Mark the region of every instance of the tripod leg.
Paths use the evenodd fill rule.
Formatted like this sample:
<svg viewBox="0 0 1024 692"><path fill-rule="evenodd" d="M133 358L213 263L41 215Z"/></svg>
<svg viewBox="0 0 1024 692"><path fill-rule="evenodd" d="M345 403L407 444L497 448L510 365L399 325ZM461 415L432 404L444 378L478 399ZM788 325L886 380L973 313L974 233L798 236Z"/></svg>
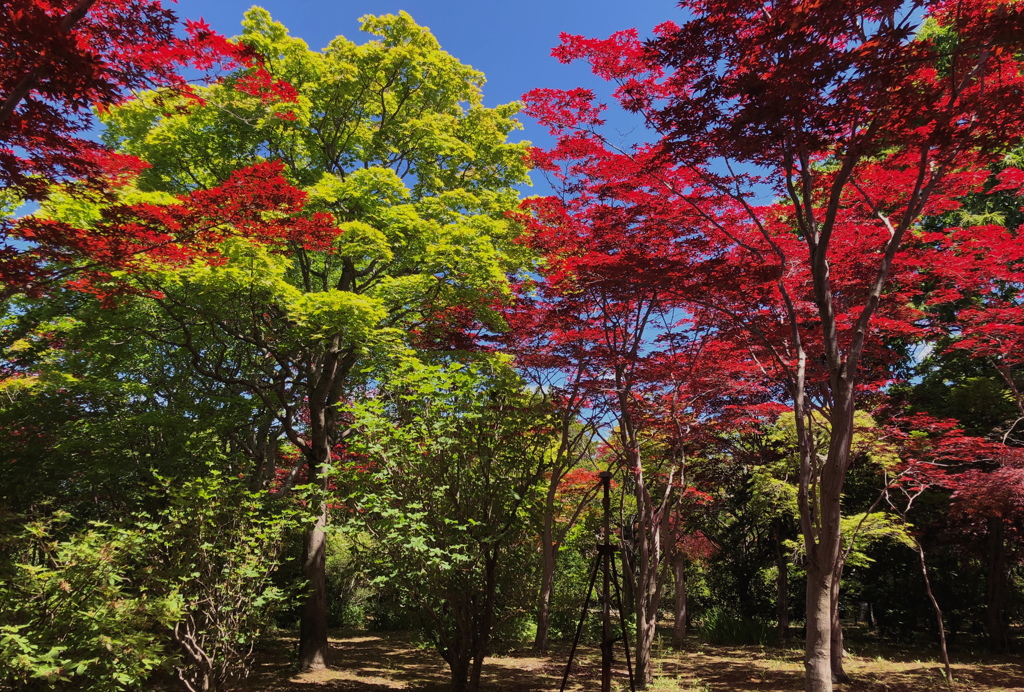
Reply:
<svg viewBox="0 0 1024 692"><path fill-rule="evenodd" d="M568 661L566 669L558 692L564 692L568 677L570 673L571 667L578 644L589 608L590 599L595 585L599 565L600 567L601 554L595 555L594 562L589 581L588 589L577 630L571 647Z"/></svg>
<svg viewBox="0 0 1024 692"><path fill-rule="evenodd" d="M617 571L616 563L613 558L611 562L613 577L612 582L614 586L619 614L626 660L631 692L635 692L635 687L633 671L631 663L630 652L626 624L624 619L622 602L619 584L619 577Z"/></svg>

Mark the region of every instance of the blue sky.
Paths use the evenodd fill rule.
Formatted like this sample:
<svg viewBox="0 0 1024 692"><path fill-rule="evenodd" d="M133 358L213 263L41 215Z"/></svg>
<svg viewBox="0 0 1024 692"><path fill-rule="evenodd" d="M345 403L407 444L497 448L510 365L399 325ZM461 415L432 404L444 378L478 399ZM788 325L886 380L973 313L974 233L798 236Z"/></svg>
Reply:
<svg viewBox="0 0 1024 692"><path fill-rule="evenodd" d="M491 106L519 99L524 92L537 87L557 88L590 87L601 93L601 85L583 64L562 65L549 56L551 48L558 44L560 31L603 38L617 30L636 27L644 36L657 24L669 19L681 22L682 13L671 0L520 0L514 3L483 0L269 0L258 3L288 28L291 34L305 40L314 49L321 49L338 34L360 43L369 38L359 32L358 18L366 14L386 14L405 10L420 24L429 27L447 53L485 73L484 103ZM216 30L230 37L239 33L242 14L254 3L237 0L179 0L175 10L181 18L203 18ZM514 136L543 146L548 140L544 131L524 115L525 130ZM624 120L621 127L628 129L633 126Z"/></svg>

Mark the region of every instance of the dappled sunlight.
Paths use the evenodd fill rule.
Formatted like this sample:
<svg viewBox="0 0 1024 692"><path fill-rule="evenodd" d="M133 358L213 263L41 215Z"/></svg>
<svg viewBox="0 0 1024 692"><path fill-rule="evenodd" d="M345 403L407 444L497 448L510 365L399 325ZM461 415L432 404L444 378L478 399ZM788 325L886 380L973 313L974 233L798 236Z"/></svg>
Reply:
<svg viewBox="0 0 1024 692"><path fill-rule="evenodd" d="M296 675L294 657L297 641L284 636L262 650L255 672L242 688L249 691L284 692L320 691L325 692L382 692L386 690L410 690L440 692L450 689L450 675L447 665L433 649L419 647L409 633L370 634L354 632L331 638L331 665L327 670ZM693 639L679 652L666 647L656 650L654 692L797 692L803 689L804 672L800 648L707 645ZM882 655L849 656L846 666L853 682L836 685L837 692L1017 692L1024 692L1024 661L1019 657L991 657L953 664L955 683L951 689L942 680L941 664L923 651L894 649ZM567 644L557 644L547 656L538 656L525 648L486 658L481 688L503 692L554 692L559 687L569 653ZM595 646L581 646L577 651L566 690L577 692L594 689L600 679L600 652ZM624 660L618 650L613 671L615 690L628 690L628 679Z"/></svg>

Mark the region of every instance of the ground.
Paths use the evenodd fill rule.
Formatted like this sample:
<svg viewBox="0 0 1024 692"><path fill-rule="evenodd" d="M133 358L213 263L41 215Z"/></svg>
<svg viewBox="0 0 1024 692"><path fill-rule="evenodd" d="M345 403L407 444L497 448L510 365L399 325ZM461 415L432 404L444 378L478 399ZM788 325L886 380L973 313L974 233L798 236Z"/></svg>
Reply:
<svg viewBox="0 0 1024 692"><path fill-rule="evenodd" d="M381 692L388 690L417 690L439 692L448 689L448 668L434 651L417 646L408 634L351 632L331 638L331 668L317 673L296 674L288 652L294 651L295 641L283 636L262 652L261 660L242 688L250 692ZM799 648L725 647L703 644L695 640L679 652L665 646L656 647L656 678L650 692L796 692L803 689L801 654ZM948 692L939 662L923 650L874 649L867 644L846 663L853 682L835 687L842 692ZM568 647L555 647L549 656L538 657L526 651L490 657L485 663L483 689L504 692L557 691L568 659ZM955 692L1024 692L1024 658L1018 657L954 657ZM590 646L579 650L566 690L578 691L599 689L599 652ZM629 687L624 663L619 660L615 676L619 691Z"/></svg>

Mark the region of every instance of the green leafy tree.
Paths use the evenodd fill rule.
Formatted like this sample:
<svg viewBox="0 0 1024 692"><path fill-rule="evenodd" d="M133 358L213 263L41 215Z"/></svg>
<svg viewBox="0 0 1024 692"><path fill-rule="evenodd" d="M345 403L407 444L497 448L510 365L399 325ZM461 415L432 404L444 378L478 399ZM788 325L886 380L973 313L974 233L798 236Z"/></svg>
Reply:
<svg viewBox="0 0 1024 692"><path fill-rule="evenodd" d="M480 690L482 663L490 648L493 632L507 621L528 612L535 593L528 576L534 544L530 530L530 504L539 502L544 473L549 467L554 433L549 408L521 391L521 381L498 358L471 365L431 366L411 365L372 398L351 407L359 434L349 451L353 456L353 524L374 535L378 578L399 591L403 604L418 615L424 630L451 668L453 690Z"/></svg>
<svg viewBox="0 0 1024 692"><path fill-rule="evenodd" d="M150 301L133 301L115 310L101 308L92 298L75 292L55 292L37 302L21 299L0 323L0 346L5 356L0 366L7 376L0 382L0 460L6 471L0 478L0 504L15 512L40 511L49 504L70 512L80 522L126 516L144 510L159 510L147 489L156 481L155 473L183 481L205 474L214 460L223 471L252 478L259 474L239 444L259 428L265 415L257 403L240 395L237 388L217 387L194 376L188 356L175 346L146 337L161 313Z"/></svg>
<svg viewBox="0 0 1024 692"><path fill-rule="evenodd" d="M165 480L164 489L169 506L154 521L142 526L150 532L145 557L153 583L145 585L155 593L170 589L179 597L182 613L172 626L171 638L180 654L174 666L179 680L189 692L217 692L248 675L254 656L254 648L277 610L296 595L275 584L272 578L281 563L283 547L289 534L309 522L297 504L290 500L275 499L264 492L250 492L245 485L214 470L203 477L180 485Z"/></svg>
<svg viewBox="0 0 1024 692"><path fill-rule="evenodd" d="M518 104L484 108L481 95L482 75L441 50L435 38L406 14L363 18L363 29L378 38L361 45L339 36L322 52L312 51L260 8L247 12L240 41L264 57L264 70L295 88L296 102L269 104L246 88L249 73L197 91L203 102L179 102L166 94L147 94L104 115L107 143L152 164L138 179L137 188L179 194L225 180L237 167L272 159L281 163L288 178L308 192L307 209L332 213L342 231L335 239L292 237L270 243L232 241L223 247L224 262L135 278L141 291L164 296L155 303L164 315L149 331L153 339L189 352L194 374L257 402L269 418L261 437L244 447L274 459L281 436L299 450L300 458L284 487L301 476L326 494L333 449L349 432L337 409L378 355L412 346L430 349L464 345L473 328L501 326L491 307L507 293L506 276L523 264L522 251L512 242L519 229L505 217L518 201L517 185L525 182L524 144L507 143ZM324 572L327 495L320 500L320 518L305 538L303 566L309 589L300 632L300 665L304 670L324 667L327 651L327 610ZM272 464L257 464L272 476Z"/></svg>

